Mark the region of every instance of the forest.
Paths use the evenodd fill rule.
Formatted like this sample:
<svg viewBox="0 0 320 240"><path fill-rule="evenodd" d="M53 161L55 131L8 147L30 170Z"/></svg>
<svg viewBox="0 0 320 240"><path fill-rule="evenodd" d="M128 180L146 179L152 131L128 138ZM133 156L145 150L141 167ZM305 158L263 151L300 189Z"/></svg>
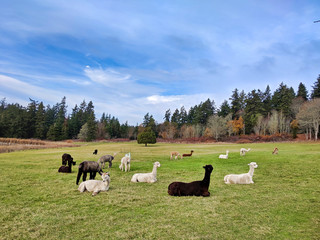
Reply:
<svg viewBox="0 0 320 240"><path fill-rule="evenodd" d="M300 83L297 91L283 83L272 93L268 85L264 91L254 89L247 93L236 88L228 100L224 100L220 107L216 107L214 100L208 99L192 107L188 111L183 107L174 110L168 109L164 114L163 122L158 124L150 113L146 113L139 126L129 126L127 122L122 125L115 116L103 113L100 119L96 119L93 102L84 102L74 106L71 113L67 113L66 97L62 98L61 102L52 106L30 99L30 103L26 107L16 103L7 103L4 97L0 103L0 137L43 139L57 141L69 139L78 139L86 141L123 138L134 140L145 130L152 131L157 138L168 139L182 139L208 137L219 141L228 137L238 135L261 135L290 134L293 138L299 133L304 133L307 139L317 139L319 134L320 114L320 75L319 75L309 94L304 84Z"/></svg>

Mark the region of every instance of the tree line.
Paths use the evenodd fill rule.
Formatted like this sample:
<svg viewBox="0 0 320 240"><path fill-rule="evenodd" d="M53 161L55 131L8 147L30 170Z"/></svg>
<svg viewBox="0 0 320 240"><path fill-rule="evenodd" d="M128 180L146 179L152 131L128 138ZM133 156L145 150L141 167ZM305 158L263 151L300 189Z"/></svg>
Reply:
<svg viewBox="0 0 320 240"><path fill-rule="evenodd" d="M0 137L29 138L46 139L55 141L69 139L79 139L87 141L98 139L109 139L120 138L139 139L139 134L144 133L143 139L151 135L154 143L154 138L172 139L181 138L211 137L218 140L233 135L247 134L266 135L271 135L279 133L290 133L294 135L304 132L307 138L317 138L319 133L320 109L320 74L313 86L310 96L303 82L299 84L297 93L292 88L283 83L272 93L268 85L264 91L254 89L247 93L236 88L229 99L222 102L221 106L217 108L214 101L209 99L192 107L187 111L184 106L171 112L169 108L164 115L164 122L158 124L151 114L147 113L139 126L129 126L127 122L121 125L118 119L110 114L103 113L100 120L96 119L92 101L86 104L85 100L79 105L75 105L70 114L67 113L66 97L62 98L61 102L52 106L30 99L30 103L25 107L17 103L13 104L7 103L5 98L0 101Z"/></svg>

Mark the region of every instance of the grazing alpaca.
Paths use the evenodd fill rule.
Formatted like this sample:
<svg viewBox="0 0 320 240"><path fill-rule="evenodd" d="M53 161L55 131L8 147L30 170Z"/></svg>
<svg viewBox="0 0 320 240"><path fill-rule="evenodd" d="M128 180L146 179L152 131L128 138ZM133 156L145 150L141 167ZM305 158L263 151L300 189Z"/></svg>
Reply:
<svg viewBox="0 0 320 240"><path fill-rule="evenodd" d="M101 164L101 168L104 168L105 166L105 162L108 162L109 164L109 166L107 167L111 168L112 166L112 160L114 160L114 156L115 157L117 153L114 153L113 157L112 155L105 155L101 157L100 157L98 161L99 165Z"/></svg>
<svg viewBox="0 0 320 240"><path fill-rule="evenodd" d="M91 180L85 181L81 183L78 189L81 192L85 192L86 190L90 192L93 192L92 195L93 196L97 195L100 191L109 191L110 177L108 172L105 173L104 172L101 176L103 180Z"/></svg>
<svg viewBox="0 0 320 240"><path fill-rule="evenodd" d="M228 149L226 152L226 155L221 154L220 156L219 154L219 159L228 159L228 155L229 151Z"/></svg>
<svg viewBox="0 0 320 240"><path fill-rule="evenodd" d="M180 155L180 159L182 159L182 157L180 153L176 151L174 151L170 153L170 158L172 161L172 158L174 155L176 160Z"/></svg>
<svg viewBox="0 0 320 240"><path fill-rule="evenodd" d="M279 148L275 147L272 153L273 154L278 154L278 149Z"/></svg>
<svg viewBox="0 0 320 240"><path fill-rule="evenodd" d="M131 158L129 156L125 156L121 159L121 163L119 167L121 171L125 170L125 172L130 171L130 164Z"/></svg>
<svg viewBox="0 0 320 240"><path fill-rule="evenodd" d="M137 173L132 176L131 182L142 182L153 183L157 181L156 174L157 176L157 168L160 167L160 163L159 162L155 162L153 168L152 172L150 173Z"/></svg>
<svg viewBox="0 0 320 240"><path fill-rule="evenodd" d="M196 181L189 183L179 182L175 182L171 183L168 187L168 194L174 196L201 196L206 197L210 196L210 192L208 190L210 183L210 176L213 169L212 165L207 165L202 167L205 168L205 175L203 180L201 181Z"/></svg>
<svg viewBox="0 0 320 240"><path fill-rule="evenodd" d="M98 151L96 148L93 153L95 155L97 155Z"/></svg>
<svg viewBox="0 0 320 240"><path fill-rule="evenodd" d="M241 148L240 151L240 156L243 156L247 153L245 152L249 152L251 149L250 148L246 149L245 148Z"/></svg>
<svg viewBox="0 0 320 240"><path fill-rule="evenodd" d="M254 169L258 167L258 165L254 162L250 162L252 163L248 164L250 167L250 169L248 173L242 174L230 174L225 176L224 178L224 182L227 184L252 184L254 183L252 179L254 171Z"/></svg>
<svg viewBox="0 0 320 240"><path fill-rule="evenodd" d="M68 165L71 164L75 165L77 163L73 161L73 159L70 154L64 153L62 156L62 165L66 166L68 163Z"/></svg>
<svg viewBox="0 0 320 240"><path fill-rule="evenodd" d="M103 173L103 172L101 168L97 162L93 161L83 161L83 162L79 164L79 168L77 177L76 184L78 185L80 179L82 174L83 174L83 181L86 181L87 173L90 173L90 179L94 179L96 175L97 171L101 176Z"/></svg>
<svg viewBox="0 0 320 240"><path fill-rule="evenodd" d="M183 157L187 157L192 156L192 154L194 151L192 149L190 154L183 154Z"/></svg>

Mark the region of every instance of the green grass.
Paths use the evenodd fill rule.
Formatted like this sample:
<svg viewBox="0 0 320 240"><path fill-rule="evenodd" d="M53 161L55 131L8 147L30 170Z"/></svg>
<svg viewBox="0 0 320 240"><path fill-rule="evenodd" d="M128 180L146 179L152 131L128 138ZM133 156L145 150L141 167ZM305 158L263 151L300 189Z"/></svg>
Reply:
<svg viewBox="0 0 320 240"><path fill-rule="evenodd" d="M320 239L320 173L320 143L272 143L239 145L235 144L164 144L160 143L146 147L131 142L129 143L97 143L83 144L78 148L43 149L0 154L0 239L216 239ZM92 197L90 193L80 193L75 185L78 164L85 160L96 160L103 154L111 154L119 151L114 161L113 167L109 170L111 179L110 190ZM212 164L214 168L211 176L210 197L172 197L167 194L167 187L173 181L183 181L187 182L202 179L204 175L203 165ZM231 173L243 173L248 171L248 164L254 160L259 166L255 171L253 179L256 184L248 185L225 185L222 179L225 175ZM138 172L150 172L154 161L158 161L162 164L158 171L158 182L151 184L130 182L131 176ZM58 168L61 164L61 157L64 152L70 153L77 163L71 174L57 173ZM132 158L131 172L125 173L118 168L121 157L130 150ZM180 160L169 160L169 152L175 150L188 154L193 148L194 156ZM240 158L239 151L240 147L249 147L253 150ZM218 155L229 149L229 160L218 159ZM279 155L271 155L272 150L276 145L279 149ZM96 147L99 151L98 157L91 154Z"/></svg>

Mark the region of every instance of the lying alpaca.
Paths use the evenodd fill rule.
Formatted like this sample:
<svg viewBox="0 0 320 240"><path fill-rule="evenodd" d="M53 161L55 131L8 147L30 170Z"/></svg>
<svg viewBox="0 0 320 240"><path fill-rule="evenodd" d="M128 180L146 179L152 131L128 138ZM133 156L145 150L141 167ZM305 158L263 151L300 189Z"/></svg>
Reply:
<svg viewBox="0 0 320 240"><path fill-rule="evenodd" d="M122 172L124 170L123 167L125 168L125 172L130 171L130 164L131 158L128 156L126 156L121 159L121 163L119 167Z"/></svg>
<svg viewBox="0 0 320 240"><path fill-rule="evenodd" d="M187 157L192 156L192 154L194 151L192 149L190 154L183 154L183 157Z"/></svg>
<svg viewBox="0 0 320 240"><path fill-rule="evenodd" d="M77 177L76 184L78 185L80 179L82 174L83 174L83 181L86 181L87 173L90 173L90 179L94 179L96 175L97 171L101 176L103 173L103 172L101 168L97 162L93 161L83 161L83 162L79 164L79 168Z"/></svg>
<svg viewBox="0 0 320 240"><path fill-rule="evenodd" d="M64 153L62 156L62 165L65 166L68 164L69 166L69 163L74 165L77 163L73 161L73 159L70 154Z"/></svg>
<svg viewBox="0 0 320 240"><path fill-rule="evenodd" d="M249 152L251 149L250 148L246 149L245 148L241 148L240 151L240 156L243 156L247 153L245 152Z"/></svg>
<svg viewBox="0 0 320 240"><path fill-rule="evenodd" d="M219 154L219 159L228 159L228 155L229 151L228 149L226 152L226 155L221 154L220 156Z"/></svg>
<svg viewBox="0 0 320 240"><path fill-rule="evenodd" d="M155 162L153 168L152 172L150 173L137 173L132 176L131 182L142 182L153 183L157 181L156 174L157 176L157 168L160 167L160 163L159 162Z"/></svg>
<svg viewBox="0 0 320 240"><path fill-rule="evenodd" d="M212 165L207 165L202 167L205 168L205 175L203 180L201 181L196 181L189 183L179 182L175 182L171 183L168 187L168 194L174 196L201 196L205 197L210 196L210 192L208 190L210 183L210 176L213 169Z"/></svg>
<svg viewBox="0 0 320 240"><path fill-rule="evenodd" d="M248 164L250 167L250 169L248 173L242 174L230 174L225 176L224 178L224 182L227 184L252 184L254 183L252 179L254 171L254 169L258 167L258 165L254 162L250 162L252 163Z"/></svg>
<svg viewBox="0 0 320 240"><path fill-rule="evenodd" d="M95 155L97 155L98 151L96 148L93 153Z"/></svg>
<svg viewBox="0 0 320 240"><path fill-rule="evenodd" d="M180 153L176 151L174 151L170 153L170 158L172 161L172 158L174 155L176 160L180 155L180 159L182 159L182 157Z"/></svg>
<svg viewBox="0 0 320 240"><path fill-rule="evenodd" d="M115 157L117 153L114 153L113 157L112 155L105 155L99 158L101 159L98 160L99 166L100 164L102 169L103 168L105 167L105 162L108 162L109 164L109 166L107 167L111 168L112 166L112 160L114 160L114 156Z"/></svg>
<svg viewBox="0 0 320 240"><path fill-rule="evenodd" d="M272 153L273 154L278 154L278 149L279 148L275 147Z"/></svg>
<svg viewBox="0 0 320 240"><path fill-rule="evenodd" d="M92 195L93 196L97 195L100 191L109 191L110 177L108 172L105 173L104 172L101 176L103 180L91 180L85 181L81 183L78 189L81 192L85 192L86 190L90 192L93 192Z"/></svg>
<svg viewBox="0 0 320 240"><path fill-rule="evenodd" d="M61 166L58 170L58 172L69 173L73 172L72 171L72 164L67 165L69 166ZM75 162L73 162L73 165L75 165Z"/></svg>

